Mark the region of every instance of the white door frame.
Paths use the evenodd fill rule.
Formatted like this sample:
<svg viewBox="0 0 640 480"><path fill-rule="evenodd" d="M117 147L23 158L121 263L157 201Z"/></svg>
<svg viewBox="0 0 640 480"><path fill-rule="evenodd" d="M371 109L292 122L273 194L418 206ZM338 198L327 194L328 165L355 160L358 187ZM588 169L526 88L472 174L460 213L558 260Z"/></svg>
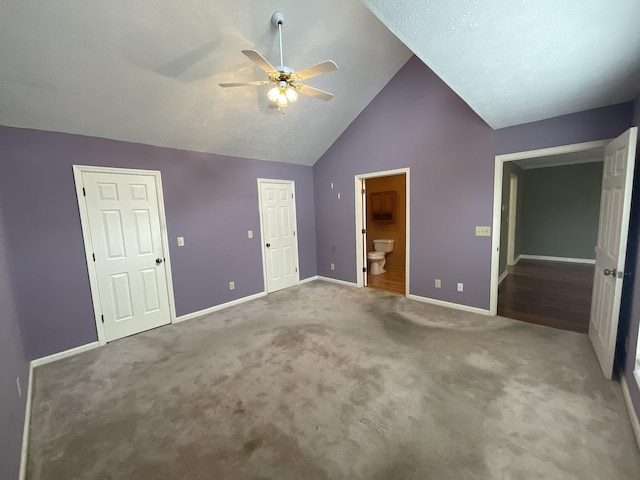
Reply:
<svg viewBox="0 0 640 480"><path fill-rule="evenodd" d="M96 265L93 259L92 237L90 232L88 212L84 194L82 174L86 172L112 174L144 175L155 177L159 204L158 208L160 220L160 227L167 282L167 291L169 303L170 323L175 323L176 315L172 277L172 273L165 212L163 191L160 171L77 165L73 165L73 172L79 209L86 261L89 276L91 295L99 344L104 346L107 342L101 317L100 298L98 285Z"/></svg>
<svg viewBox="0 0 640 480"><path fill-rule="evenodd" d="M363 208L362 191L364 180L374 178L405 174L405 180L406 211L405 216L406 239L405 274L405 297L410 294L410 236L410 168L402 168L398 169L390 170L354 175L355 193L356 258L356 269L357 287L364 287L363 275L364 261L364 249L362 243L362 231L364 223L363 218Z"/></svg>
<svg viewBox="0 0 640 480"><path fill-rule="evenodd" d="M503 171L505 162L549 156L570 153L599 148L603 147L609 143L612 139L601 140L546 148L499 155L495 156L494 192L493 211L492 247L490 289L490 315L497 315L499 268L499 257L501 218L502 193Z"/></svg>
<svg viewBox="0 0 640 480"><path fill-rule="evenodd" d="M293 197L293 205L294 227L296 247L296 262L297 284L300 284L299 251L298 233L297 224L297 196L295 190L295 180L289 180L275 179L257 178L258 198L258 203L260 223L260 231L262 263L263 275L264 292L268 293L265 248L263 221L263 211L261 189L261 183L271 183L290 184L292 189Z"/></svg>
<svg viewBox="0 0 640 480"><path fill-rule="evenodd" d="M517 200L519 179L518 175L511 173L509 181L510 188L509 193L509 197L510 205L509 203L508 221L507 260L506 265L511 266L515 264L515 239L516 233L517 211Z"/></svg>

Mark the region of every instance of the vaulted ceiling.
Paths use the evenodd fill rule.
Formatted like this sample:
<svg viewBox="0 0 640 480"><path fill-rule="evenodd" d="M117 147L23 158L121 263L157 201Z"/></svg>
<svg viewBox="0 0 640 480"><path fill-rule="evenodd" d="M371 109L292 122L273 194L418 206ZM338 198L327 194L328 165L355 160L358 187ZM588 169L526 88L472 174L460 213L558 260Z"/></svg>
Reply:
<svg viewBox="0 0 640 480"><path fill-rule="evenodd" d="M498 0L494 1L344 0L259 2L247 0L225 2L220 0L79 2L74 0L4 1L0 17L0 124L81 134L175 148L311 165L317 160L395 74L414 52L494 128L517 124L631 100L640 90L640 31L640 1L585 0L580 2ZM282 115L268 105L265 87L221 89L217 82L263 80L265 74L240 53L242 49L256 49L275 65L279 56L277 30L269 22L275 9L284 12L284 63L298 70L327 59L335 60L340 70L308 80L307 84L336 94L330 103L303 96Z"/></svg>

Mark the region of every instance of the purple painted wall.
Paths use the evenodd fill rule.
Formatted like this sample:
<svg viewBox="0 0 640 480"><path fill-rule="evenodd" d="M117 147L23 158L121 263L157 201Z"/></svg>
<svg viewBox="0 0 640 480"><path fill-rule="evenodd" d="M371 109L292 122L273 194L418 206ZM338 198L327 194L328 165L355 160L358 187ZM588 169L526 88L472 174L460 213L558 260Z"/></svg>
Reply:
<svg viewBox="0 0 640 480"><path fill-rule="evenodd" d="M640 256L639 252L640 238L640 160L640 140L639 142L636 157L636 165L634 189L634 195L632 201L632 215L630 228L627 264L633 267L635 274L625 284L625 291L623 295L623 303L625 316L624 320L627 326L627 337L621 339L622 347L620 351L624 356L624 345L627 344L627 351L623 363L623 372L629 388L636 415L640 418L640 390L633 374L635 368L640 324L640 282L637 277L640 273ZM634 113L631 125L640 127L640 93L634 102Z"/></svg>
<svg viewBox="0 0 640 480"><path fill-rule="evenodd" d="M492 225L493 179L496 154L616 137L627 128L631 119L632 104L623 104L495 131L485 124L458 96L418 59L413 57L398 73L314 166L318 275L356 282L354 175L405 167L411 167L410 257L411 261L410 293L421 296L487 309L489 304L491 249L490 237L475 237L475 225ZM434 278L442 279L442 289L434 289ZM464 292L456 292L457 282L464 282ZM335 263L335 271L330 270L330 263Z"/></svg>
<svg viewBox="0 0 640 480"><path fill-rule="evenodd" d="M0 202L0 363L1 367L0 382L0 477L4 479L17 479L18 475L28 381L28 362L25 352L24 343L19 324L8 260L10 256L6 238L6 232L2 209L2 202ZM17 394L16 377L20 377L23 390L22 399Z"/></svg>
<svg viewBox="0 0 640 480"><path fill-rule="evenodd" d="M496 146L497 144L496 154L510 153L605 139L614 138L629 128L633 111L633 103L626 103L577 113L501 129L495 131L497 137Z"/></svg>
<svg viewBox="0 0 640 480"><path fill-rule="evenodd" d="M97 336L93 317L80 223L72 170L74 164L159 170L162 174L177 315L183 315L263 291L263 281L258 203L257 178L291 179L296 182L300 269L300 279L316 275L314 199L311 167L184 151L66 134L0 127L0 143L3 147L3 162L0 180L0 196L5 204L5 220L13 255L11 259L18 310L27 341L28 357L33 359L95 341ZM185 236L185 247L176 247L176 236ZM235 280L236 290L230 291L227 284ZM250 228L256 234L252 240L246 237Z"/></svg>

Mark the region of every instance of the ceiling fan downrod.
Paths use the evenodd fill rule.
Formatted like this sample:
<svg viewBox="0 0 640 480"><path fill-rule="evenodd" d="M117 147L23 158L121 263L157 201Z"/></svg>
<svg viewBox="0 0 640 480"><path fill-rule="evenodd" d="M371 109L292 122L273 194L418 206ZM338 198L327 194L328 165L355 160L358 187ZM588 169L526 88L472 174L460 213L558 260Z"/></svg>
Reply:
<svg viewBox="0 0 640 480"><path fill-rule="evenodd" d="M279 34L279 40L280 62L280 66L284 66L283 55L282 32L282 26L284 22L284 16L282 12L276 10L272 16L271 20L272 24L278 28Z"/></svg>

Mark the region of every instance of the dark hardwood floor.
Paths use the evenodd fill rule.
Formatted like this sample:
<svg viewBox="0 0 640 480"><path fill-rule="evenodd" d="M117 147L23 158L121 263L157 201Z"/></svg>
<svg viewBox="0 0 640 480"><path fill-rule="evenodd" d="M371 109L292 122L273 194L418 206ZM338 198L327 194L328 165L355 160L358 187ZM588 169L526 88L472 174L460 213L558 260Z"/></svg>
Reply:
<svg viewBox="0 0 640 480"><path fill-rule="evenodd" d="M403 295L405 295L405 269L399 269L387 268L385 273L377 275L372 275L367 272L367 286L373 288Z"/></svg>
<svg viewBox="0 0 640 480"><path fill-rule="evenodd" d="M593 265L530 260L521 260L516 266L508 267L510 272L500 285L498 292L498 315L528 322L581 333L588 332L594 269Z"/></svg>

